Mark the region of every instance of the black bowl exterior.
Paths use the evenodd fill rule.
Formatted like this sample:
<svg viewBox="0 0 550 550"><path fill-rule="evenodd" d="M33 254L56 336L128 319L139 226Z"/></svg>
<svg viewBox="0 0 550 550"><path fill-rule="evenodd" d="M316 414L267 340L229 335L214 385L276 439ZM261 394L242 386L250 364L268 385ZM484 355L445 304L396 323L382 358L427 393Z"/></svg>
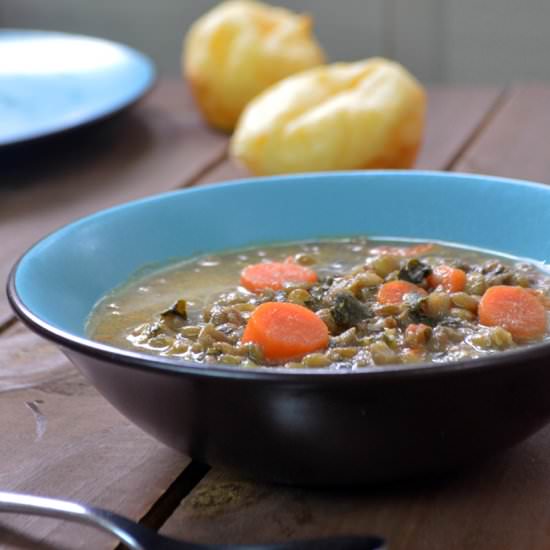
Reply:
<svg viewBox="0 0 550 550"><path fill-rule="evenodd" d="M541 428L550 418L550 367L547 350L538 348L523 351L520 365L516 353L496 367L443 369L439 374L432 369L396 372L374 377L368 373L307 378L282 374L278 377L252 376L237 378L220 375L180 373L122 363L119 357L107 358L65 347L64 352L110 402L137 425L168 445L204 462L227 467L254 478L291 484L324 486L376 483L455 470L511 446Z"/></svg>

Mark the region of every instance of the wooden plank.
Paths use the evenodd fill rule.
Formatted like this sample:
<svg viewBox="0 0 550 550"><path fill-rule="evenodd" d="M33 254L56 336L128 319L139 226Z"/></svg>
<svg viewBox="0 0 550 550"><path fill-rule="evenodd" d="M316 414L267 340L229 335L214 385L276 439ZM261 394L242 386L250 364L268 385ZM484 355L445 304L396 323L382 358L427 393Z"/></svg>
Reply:
<svg viewBox="0 0 550 550"><path fill-rule="evenodd" d="M5 490L71 499L109 508L137 520L143 517L174 481L190 460L167 448L131 424L88 384L56 348L26 330L0 339L0 417L2 421L2 444L0 448L0 487ZM0 539L2 548L21 547L22 536L14 536L8 532L27 533L35 543L46 541L54 548L114 548L117 542L102 533L68 523L41 518L1 515L0 520Z"/></svg>
<svg viewBox="0 0 550 550"><path fill-rule="evenodd" d="M536 526L544 525L549 516L540 505L534 514L528 511L532 498L537 503L544 503L549 482L543 491L539 485L545 474L544 457L550 446L548 430L528 444L515 450L503 461L475 471L468 477L447 480L443 482L400 487L328 492L277 487L251 482L214 469L182 503L162 528L162 532L176 536L183 536L197 542L222 543L256 543L350 533L355 534L377 533L390 539L390 548L400 550L428 550L473 548L504 549L508 540L518 541L518 547L523 547L526 535L537 541L549 541L546 530ZM469 146L499 108L502 91L495 89L430 88L428 117L425 144L417 164L420 169L447 169ZM201 184L242 175L243 171L227 160L201 179ZM515 519L503 529L503 519L511 509ZM484 536L484 546L476 546L477 535ZM472 502L476 502L475 514L471 513ZM531 528L537 528L533 534L528 533Z"/></svg>
<svg viewBox="0 0 550 550"><path fill-rule="evenodd" d="M424 143L414 168L430 170L444 170L449 168L462 151L463 147L475 136L476 132L485 119L489 117L498 104L503 93L502 89L494 87L467 88L453 87L430 87L428 91L428 108ZM208 184L251 176L244 167L238 165L230 159L226 159L223 163L217 165L197 181L199 185Z"/></svg>
<svg viewBox="0 0 550 550"><path fill-rule="evenodd" d="M0 151L0 281L4 281L11 266L19 255L35 241L56 228L79 217L109 206L148 195L170 190L192 180L224 156L227 137L205 127L193 106L182 81L164 81L136 108L108 122L61 137L30 145ZM0 325L11 314L3 292L0 296Z"/></svg>
<svg viewBox="0 0 550 550"><path fill-rule="evenodd" d="M0 337L7 335L19 334L25 330L24 326L16 317L12 317L9 321L2 325L0 325Z"/></svg>
<svg viewBox="0 0 550 550"><path fill-rule="evenodd" d="M550 548L550 534L547 529L550 519L550 509L547 504L549 477L550 430L548 429L499 459L459 476L413 484L399 484L392 487L326 491L279 487L255 483L232 476L220 470L211 472L186 499L161 530L165 535L184 536L192 542L260 544L269 542L347 534L378 534L388 539L391 550L461 550L465 548L489 550L520 548L527 550Z"/></svg>
<svg viewBox="0 0 550 550"><path fill-rule="evenodd" d="M44 383L62 381L68 376L72 376L75 372L74 368L58 350L55 346L31 332L20 323L16 323L12 329L5 333L0 341L0 395L6 392L39 386Z"/></svg>
<svg viewBox="0 0 550 550"><path fill-rule="evenodd" d="M232 160L233 159L226 158L225 160L206 173L197 181L196 185L205 185L239 179L252 177L252 174L245 168Z"/></svg>
<svg viewBox="0 0 550 550"><path fill-rule="evenodd" d="M455 164L454 169L461 171L482 173L515 178L522 178L550 184L550 156L548 152L548 129L550 125L550 86L539 84L540 85L516 86L508 96L485 130L476 141Z"/></svg>
<svg viewBox="0 0 550 550"><path fill-rule="evenodd" d="M436 87L428 88L428 109L424 144L416 164L415 168L430 170L444 170L449 169L455 159L469 143L483 124L499 106L499 102L504 93L503 89L494 87Z"/></svg>

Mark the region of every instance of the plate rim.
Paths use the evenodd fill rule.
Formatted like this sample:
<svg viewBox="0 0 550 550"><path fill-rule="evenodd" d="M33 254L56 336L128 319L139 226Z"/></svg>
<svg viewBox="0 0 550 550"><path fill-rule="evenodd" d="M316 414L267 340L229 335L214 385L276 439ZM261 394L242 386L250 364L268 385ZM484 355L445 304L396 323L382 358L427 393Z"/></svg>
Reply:
<svg viewBox="0 0 550 550"><path fill-rule="evenodd" d="M133 106L149 94L157 86L159 76L156 66L152 58L140 51L126 44L106 38L78 33L50 30L9 27L0 27L0 40L3 34L9 33L46 35L89 40L96 42L100 42L114 46L140 61L148 70L148 80L131 96L125 100L93 114L88 113L76 121L52 126L48 128L30 132L20 137L5 139L0 135L0 149L32 143L51 137L65 134L81 128L101 122Z"/></svg>

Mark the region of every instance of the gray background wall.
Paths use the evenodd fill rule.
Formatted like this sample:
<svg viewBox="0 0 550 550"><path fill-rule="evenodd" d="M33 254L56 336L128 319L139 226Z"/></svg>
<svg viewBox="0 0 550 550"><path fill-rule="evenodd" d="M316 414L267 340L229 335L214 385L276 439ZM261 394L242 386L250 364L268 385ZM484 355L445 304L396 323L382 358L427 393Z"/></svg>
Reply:
<svg viewBox="0 0 550 550"><path fill-rule="evenodd" d="M273 4L284 5L298 11L307 11L313 15L317 35L332 60L351 60L380 54L399 60L424 82L505 84L516 80L550 80L550 0L272 0ZM0 25L4 27L40 28L90 34L121 41L142 50L153 58L163 74L179 74L179 60L182 38L193 20L218 2L211 0L0 0Z"/></svg>

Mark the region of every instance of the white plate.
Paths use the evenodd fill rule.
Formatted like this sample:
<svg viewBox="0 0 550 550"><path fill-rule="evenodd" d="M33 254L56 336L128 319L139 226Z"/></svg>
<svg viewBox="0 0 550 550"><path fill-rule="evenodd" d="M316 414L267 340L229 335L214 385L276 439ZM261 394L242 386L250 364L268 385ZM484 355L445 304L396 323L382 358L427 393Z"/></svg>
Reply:
<svg viewBox="0 0 550 550"><path fill-rule="evenodd" d="M152 61L142 54L126 46L101 39L54 32L15 30L0 30L0 146L22 142L57 133L109 116L133 103L151 88L155 79L155 70Z"/></svg>

